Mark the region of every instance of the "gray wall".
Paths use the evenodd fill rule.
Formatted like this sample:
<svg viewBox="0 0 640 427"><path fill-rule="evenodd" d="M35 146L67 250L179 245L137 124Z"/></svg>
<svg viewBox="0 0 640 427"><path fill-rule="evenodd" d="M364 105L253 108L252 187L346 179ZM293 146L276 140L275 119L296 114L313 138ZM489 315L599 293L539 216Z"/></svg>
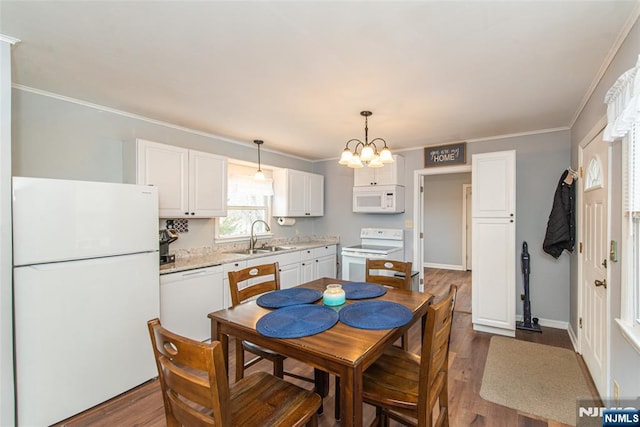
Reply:
<svg viewBox="0 0 640 427"><path fill-rule="evenodd" d="M463 184L471 184L471 173L458 173L460 174L428 175L424 177L424 192L423 229L425 234L424 243L424 263L440 264L454 266L463 266L462 241L465 230L462 223L463 217Z"/></svg>
<svg viewBox="0 0 640 427"><path fill-rule="evenodd" d="M531 277L531 298L533 315L540 318L563 322L569 321L569 257L565 253L557 260L542 252L542 244L556 186L562 172L570 165L570 134L568 130L532 135L495 139L467 144L469 165L473 154L516 149L516 175L517 211L516 240L518 244L517 255L517 310L520 315L523 309L518 297L523 290L523 283L519 268L522 240L528 242L532 268ZM324 175L326 196L325 216L316 221L316 231L321 234L335 233L341 236L341 245L351 245L359 243L359 230L363 227L405 228L405 260L413 259L413 228L404 226L422 220L413 218L413 175L415 170L423 169L423 148L399 153L405 157L405 180L406 194L405 213L392 215L370 214L356 214L351 211L353 171L338 164L336 160L317 162L315 171Z"/></svg>
<svg viewBox="0 0 640 427"><path fill-rule="evenodd" d="M636 65L640 51L640 22L636 21L605 73L571 130L572 162L574 166L578 166L578 147L606 115L605 94L619 76ZM620 395L629 397L640 396L640 354L626 341L615 322L615 318L620 316L621 304L621 263L610 263L609 269L611 282L609 286L610 310L608 322L609 326L611 380L620 383ZM611 162L612 181L610 186L611 196L611 239L621 241L621 180L622 160L620 142L618 141L612 144L613 152ZM570 327L574 335L578 337L578 264L577 256L573 255L571 265L571 283L570 304L571 310Z"/></svg>
<svg viewBox="0 0 640 427"><path fill-rule="evenodd" d="M252 162L257 162L257 151L251 141L245 145L228 142L208 136L108 111L102 111L88 106L13 88L12 95L12 159L13 175L65 179L112 182L126 182L125 177L134 174L135 163L125 159L125 154L131 152L136 138L144 139L222 155L232 158ZM213 241L213 219L189 219L189 233L181 233L179 240L171 244L171 249L210 246ZM313 163L263 150L261 156L262 164L278 167L286 167L311 172ZM313 219L302 218L292 227L272 226L275 237L289 237L314 234Z"/></svg>

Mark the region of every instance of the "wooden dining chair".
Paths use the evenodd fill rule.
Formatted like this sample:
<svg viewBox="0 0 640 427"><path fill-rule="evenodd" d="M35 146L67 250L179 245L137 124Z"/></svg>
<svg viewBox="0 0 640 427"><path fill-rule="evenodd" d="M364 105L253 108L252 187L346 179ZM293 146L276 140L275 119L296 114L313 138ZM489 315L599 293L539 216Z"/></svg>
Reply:
<svg viewBox="0 0 640 427"><path fill-rule="evenodd" d="M456 285L451 285L448 295L439 302L429 307L427 317L427 325L424 332L422 350L419 356L396 347L389 347L378 360L363 373L363 401L376 407L376 414L378 425L387 425L388 417L407 426L432 427L433 418L437 416L436 426L448 426L448 358L453 312L457 290ZM433 409L438 404L436 413Z"/></svg>
<svg viewBox="0 0 640 427"><path fill-rule="evenodd" d="M411 276L412 262L406 262L383 259L371 259L367 258L365 268L365 282L372 283L393 287L398 289L411 290ZM408 351L409 335L408 331L401 337L401 345L403 349Z"/></svg>
<svg viewBox="0 0 640 427"><path fill-rule="evenodd" d="M328 393L329 381L328 373L314 368L314 379L293 373L284 371L284 361L286 357L282 355L248 341L235 340L236 368L236 382L243 378L245 370L262 360L270 360L273 364L273 375L280 378L285 375L315 384L316 390L322 397L326 397ZM279 263L265 264L246 268L236 271L230 271L228 275L232 306L240 304L263 293L280 289ZM251 361L245 362L245 351L251 353L256 356Z"/></svg>
<svg viewBox="0 0 640 427"><path fill-rule="evenodd" d="M367 258L365 262L365 282L372 283L404 290L411 290L411 276L412 262L405 262L393 260L381 259L371 259ZM340 418L340 390L340 379L336 376L335 389L336 403L334 408L336 420ZM408 331L401 336L401 348L408 352L409 335Z"/></svg>
<svg viewBox="0 0 640 427"><path fill-rule="evenodd" d="M276 262L272 264L265 264L228 272L229 284L232 306L236 306L254 297L264 293L280 289L279 264ZM283 378L284 370L283 366L285 357L272 351L259 346L247 341L236 340L235 346L236 362L236 382L244 377L244 370L264 359L269 360L273 363L273 375L279 378ZM245 350L255 355L256 357L245 363Z"/></svg>
<svg viewBox="0 0 640 427"><path fill-rule="evenodd" d="M266 372L257 372L236 383L230 388L228 383L224 358L220 341L203 343L172 333L161 326L158 318L148 321L148 327L159 376L165 410L166 422L168 427L189 426L257 426L317 426L317 411L322 401L317 394L280 379Z"/></svg>

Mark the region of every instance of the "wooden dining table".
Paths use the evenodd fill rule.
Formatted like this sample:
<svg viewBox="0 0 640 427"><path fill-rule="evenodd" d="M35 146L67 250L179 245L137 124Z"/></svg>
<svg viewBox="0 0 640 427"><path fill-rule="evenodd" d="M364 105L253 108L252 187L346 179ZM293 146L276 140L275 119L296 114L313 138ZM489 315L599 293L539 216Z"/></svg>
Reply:
<svg viewBox="0 0 640 427"><path fill-rule="evenodd" d="M412 316L410 322L400 327L381 330L372 330L355 328L339 322L324 332L299 338L281 339L271 338L261 335L256 329L256 324L260 318L273 310L261 307L253 300L234 307L210 313L212 337L221 342L229 370L228 349L228 337L233 336L237 339L246 340L334 375L340 377L341 409L341 425L361 427L363 422L362 374L383 352L389 346L397 340L415 323L426 318L427 310L433 299L433 294L389 288L385 294L375 299L401 304L411 310ZM330 278L321 278L298 286L323 291L327 284L347 282ZM354 300L347 300L345 305L357 302ZM315 304L323 304L321 299Z"/></svg>

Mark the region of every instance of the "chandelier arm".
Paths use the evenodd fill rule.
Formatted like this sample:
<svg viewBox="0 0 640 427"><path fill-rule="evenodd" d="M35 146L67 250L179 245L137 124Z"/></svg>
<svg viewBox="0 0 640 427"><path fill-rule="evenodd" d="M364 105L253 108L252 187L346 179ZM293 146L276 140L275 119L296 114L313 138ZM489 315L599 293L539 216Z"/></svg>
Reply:
<svg viewBox="0 0 640 427"><path fill-rule="evenodd" d="M358 139L352 139L348 141L347 142L345 148L345 149L349 149L349 143L354 142L354 141L357 142L354 148L354 153L358 151L357 150L358 145L365 145L363 142Z"/></svg>
<svg viewBox="0 0 640 427"><path fill-rule="evenodd" d="M374 139L369 143L372 144L375 142L373 141L382 141L384 143L384 147L382 148L388 148L387 145L386 141L382 138L376 138ZM374 145L375 147L375 144Z"/></svg>

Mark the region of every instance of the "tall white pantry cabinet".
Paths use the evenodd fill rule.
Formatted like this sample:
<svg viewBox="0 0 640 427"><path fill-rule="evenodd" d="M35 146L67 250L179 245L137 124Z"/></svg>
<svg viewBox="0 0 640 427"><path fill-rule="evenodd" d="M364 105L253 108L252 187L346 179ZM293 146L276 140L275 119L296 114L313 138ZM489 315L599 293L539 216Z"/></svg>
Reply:
<svg viewBox="0 0 640 427"><path fill-rule="evenodd" d="M472 155L472 214L473 218L472 239L473 250L472 263L473 267L472 282L472 318L474 330L515 337L515 289L516 283L515 270L516 266L515 217L516 208L515 195L516 178L515 171L515 150Z"/></svg>

